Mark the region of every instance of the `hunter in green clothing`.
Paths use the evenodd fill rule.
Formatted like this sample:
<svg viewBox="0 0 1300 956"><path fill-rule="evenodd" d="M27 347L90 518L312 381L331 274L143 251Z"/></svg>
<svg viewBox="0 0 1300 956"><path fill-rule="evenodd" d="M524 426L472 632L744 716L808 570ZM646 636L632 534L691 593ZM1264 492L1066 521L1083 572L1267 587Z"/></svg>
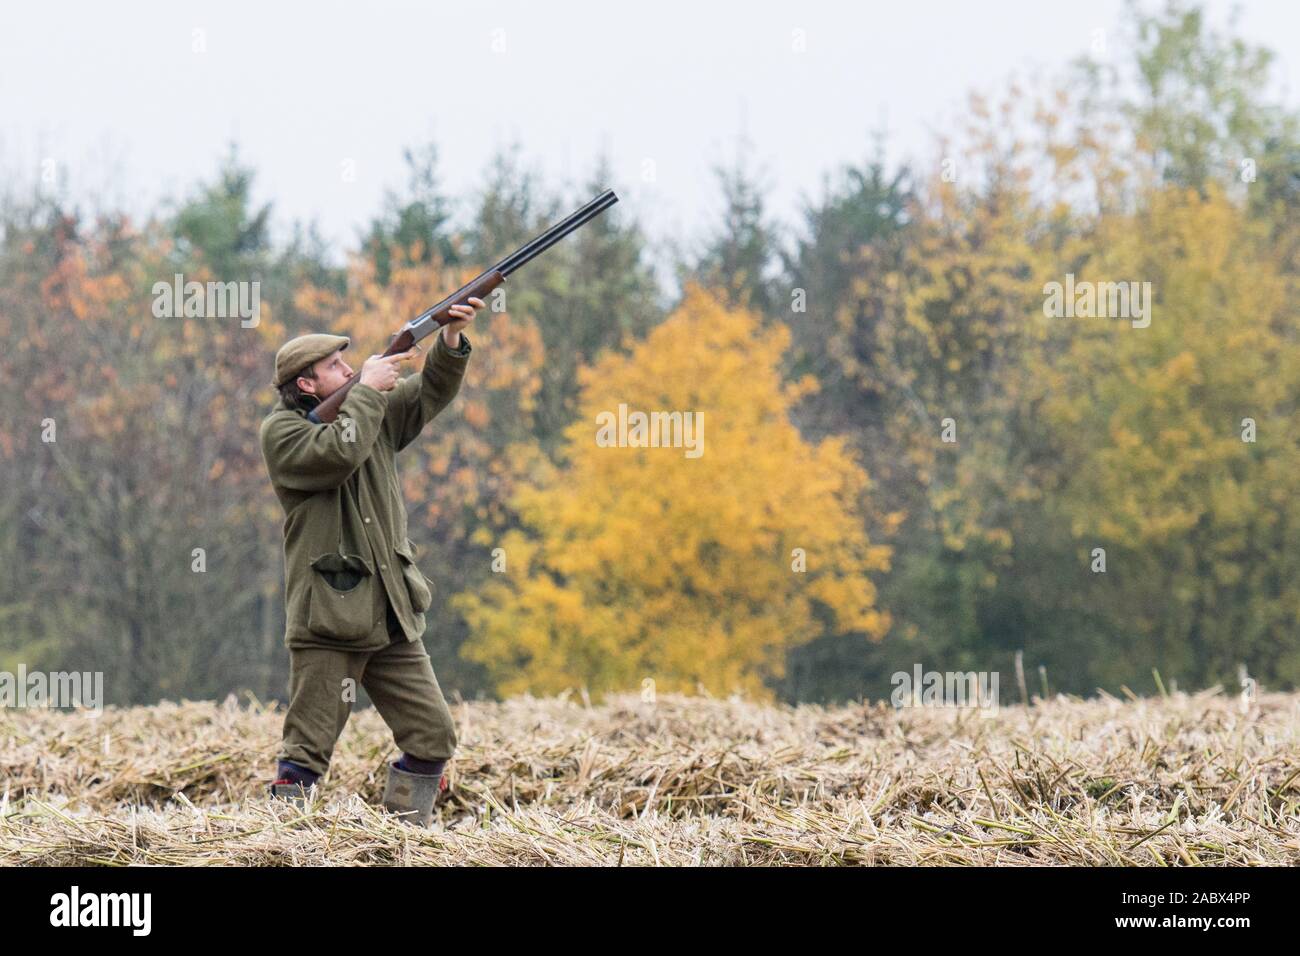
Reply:
<svg viewBox="0 0 1300 956"><path fill-rule="evenodd" d="M327 770L335 743L347 720L357 684L363 686L392 730L403 757L390 766L384 804L428 824L444 766L456 747L455 727L421 641L433 586L417 566L396 470L396 458L450 402L459 389L472 346L460 332L483 302L472 298L438 334L420 373L399 382L399 365L416 353L366 359L334 422L320 423L311 409L353 376L341 353L349 346L348 338L320 334L300 336L277 353L275 382L281 399L260 426L260 446L274 489L284 511L286 641L290 654L290 698L273 795L299 796Z"/></svg>

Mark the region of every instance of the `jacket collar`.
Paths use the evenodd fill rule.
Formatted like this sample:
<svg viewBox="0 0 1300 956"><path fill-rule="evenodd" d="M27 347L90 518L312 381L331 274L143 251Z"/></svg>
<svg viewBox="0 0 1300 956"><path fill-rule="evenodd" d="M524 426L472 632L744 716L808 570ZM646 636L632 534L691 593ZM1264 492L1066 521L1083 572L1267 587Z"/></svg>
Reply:
<svg viewBox="0 0 1300 956"><path fill-rule="evenodd" d="M306 418L308 413L321 403L319 399L313 396L303 395L303 403L287 404L283 397L278 397L273 411L290 411L302 417Z"/></svg>

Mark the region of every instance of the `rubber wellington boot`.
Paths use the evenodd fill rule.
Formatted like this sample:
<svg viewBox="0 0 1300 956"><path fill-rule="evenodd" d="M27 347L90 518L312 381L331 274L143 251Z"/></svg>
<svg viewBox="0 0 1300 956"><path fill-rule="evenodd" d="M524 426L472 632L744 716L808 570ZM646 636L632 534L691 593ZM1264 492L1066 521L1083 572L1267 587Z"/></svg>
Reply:
<svg viewBox="0 0 1300 956"><path fill-rule="evenodd" d="M442 774L416 774L404 770L395 762L389 762L388 775L382 804L385 808L400 815L404 821L427 828L431 823L433 807L438 795Z"/></svg>
<svg viewBox="0 0 1300 956"><path fill-rule="evenodd" d="M305 810L308 798L308 792L301 783L294 783L283 781L278 781L270 785L270 794L273 799L285 799L300 811Z"/></svg>

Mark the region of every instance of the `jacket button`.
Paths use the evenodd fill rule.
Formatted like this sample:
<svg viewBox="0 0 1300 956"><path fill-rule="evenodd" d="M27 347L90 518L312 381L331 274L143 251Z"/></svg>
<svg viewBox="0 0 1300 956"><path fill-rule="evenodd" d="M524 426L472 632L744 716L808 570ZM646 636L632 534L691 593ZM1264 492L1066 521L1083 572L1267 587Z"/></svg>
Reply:
<svg viewBox="0 0 1300 956"><path fill-rule="evenodd" d="M364 519L364 523L368 524L370 523L370 519L369 517L365 517Z"/></svg>
<svg viewBox="0 0 1300 956"><path fill-rule="evenodd" d="M387 569L387 565L385 564L381 564L381 570L385 570Z"/></svg>

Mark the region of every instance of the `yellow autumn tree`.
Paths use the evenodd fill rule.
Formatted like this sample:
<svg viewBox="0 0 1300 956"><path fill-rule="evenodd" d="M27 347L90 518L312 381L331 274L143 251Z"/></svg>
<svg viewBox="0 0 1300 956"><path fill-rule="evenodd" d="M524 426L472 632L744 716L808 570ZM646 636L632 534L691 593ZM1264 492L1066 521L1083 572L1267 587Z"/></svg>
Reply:
<svg viewBox="0 0 1300 956"><path fill-rule="evenodd" d="M842 314L846 320L854 308L876 319L860 342L842 349L844 371L864 392L881 396L880 477L912 518L902 533L911 538L907 561L930 551L948 568L961 564L968 580L967 606L973 607L999 587L999 576L1013 568L1013 551L1025 526L1042 524L1039 509L1022 505L1041 500L1046 490L1042 461L1052 461L1034 430L1032 408L1039 389L1026 358L1040 349L1048 334L1042 312L1043 284L1057 274L1060 257L1053 217L1063 213L1044 206L1035 195L1034 180L1051 167L1040 139L1000 136L1005 129L1036 129L1031 122L1038 107L1015 88L998 103L971 96L963 139L943 150L964 173L954 181L942 163L918 184L910 241L893 272L875 262L876 251L867 247L861 254L862 271ZM936 620L930 638L950 639L958 629L950 619ZM912 594L904 632L911 636L921 603ZM941 575L937 588L951 598L953 584Z"/></svg>
<svg viewBox="0 0 1300 956"><path fill-rule="evenodd" d="M563 462L547 478L518 492L513 503L525 525L501 541L504 568L484 589L455 598L473 633L463 652L486 667L500 694L551 693L581 685L596 693L634 688L649 678L659 690L742 692L768 698L765 679L781 676L788 649L824 634L859 632L879 640L889 621L877 608L871 573L888 569L889 548L867 541L862 513L870 481L839 439L807 444L789 419L789 409L815 382L785 384L778 369L791 337L784 327L765 329L749 311L729 311L712 294L691 286L676 312L627 355L610 354L582 374L581 417L566 430ZM682 412L677 447L631 447L647 437L636 433L637 412ZM628 421L626 445L603 440L614 437Z"/></svg>
<svg viewBox="0 0 1300 956"><path fill-rule="evenodd" d="M1264 222L1253 221L1214 184L1203 193L1171 187L1159 191L1134 215L1109 217L1100 228L1095 252L1078 267L1088 279L1146 283L1148 312L1142 319L1064 318L1057 325L1070 343L1038 368L1048 397L1041 408L1047 423L1063 437L1061 468L1069 477L1060 497L1079 543L1079 564L1094 563L1092 548L1105 548L1109 606L1122 610L1131 638L1125 657L1197 684L1236 680L1237 663L1252 660L1256 671L1292 682L1300 678L1300 654L1293 649L1294 621L1300 598L1295 530L1300 526L1300 451L1295 438L1294 412L1300 387L1300 325L1294 305L1294 284Z"/></svg>

